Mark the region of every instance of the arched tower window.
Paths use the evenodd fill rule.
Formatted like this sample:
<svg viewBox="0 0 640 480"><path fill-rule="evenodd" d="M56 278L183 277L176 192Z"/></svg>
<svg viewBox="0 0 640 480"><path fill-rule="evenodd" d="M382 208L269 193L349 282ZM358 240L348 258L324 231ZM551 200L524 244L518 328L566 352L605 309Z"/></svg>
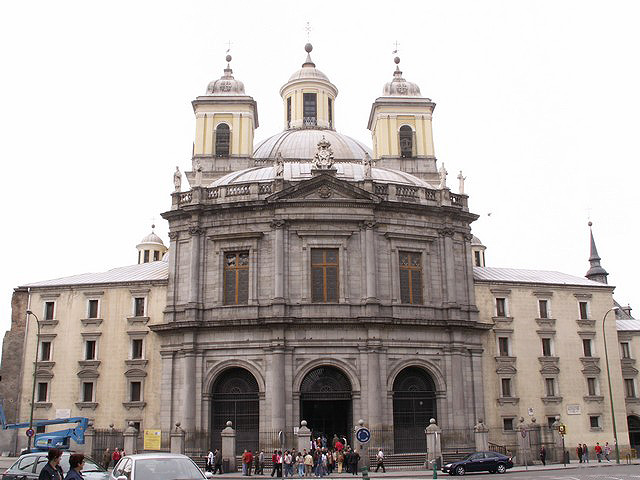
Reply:
<svg viewBox="0 0 640 480"><path fill-rule="evenodd" d="M413 151L413 130L408 125L403 125L399 131L399 135L400 153L402 158L414 158Z"/></svg>
<svg viewBox="0 0 640 480"><path fill-rule="evenodd" d="M222 123L217 126L216 130L215 143L215 157L224 157L229 156L230 152L230 129L228 125L224 123Z"/></svg>

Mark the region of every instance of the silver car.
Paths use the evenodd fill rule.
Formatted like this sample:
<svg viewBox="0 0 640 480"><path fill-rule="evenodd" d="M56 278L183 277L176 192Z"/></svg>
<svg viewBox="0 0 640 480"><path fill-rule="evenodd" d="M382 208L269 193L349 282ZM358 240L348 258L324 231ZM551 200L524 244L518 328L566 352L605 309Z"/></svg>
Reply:
<svg viewBox="0 0 640 480"><path fill-rule="evenodd" d="M189 457L180 454L160 453L147 453L145 454L138 454L128 455L120 459L112 471L110 476L110 480L202 480L214 477L210 472L203 473L200 469Z"/></svg>

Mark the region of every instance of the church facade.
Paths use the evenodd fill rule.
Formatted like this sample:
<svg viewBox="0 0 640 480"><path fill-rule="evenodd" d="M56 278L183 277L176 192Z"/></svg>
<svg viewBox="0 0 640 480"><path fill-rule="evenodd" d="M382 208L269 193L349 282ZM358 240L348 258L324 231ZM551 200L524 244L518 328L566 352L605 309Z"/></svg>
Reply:
<svg viewBox="0 0 640 480"><path fill-rule="evenodd" d="M53 418L59 408L90 417L100 427L132 421L140 428L171 430L178 421L187 432L208 432L214 445L229 419L238 433L238 445L255 449L265 432L293 432L305 419L313 432L350 437L357 420L390 437L394 452L420 451L429 419L434 418L444 431L470 432L481 418L491 429L492 442L512 446L521 417L551 424L557 415L569 426L569 440L594 442L611 429L610 401L605 392L602 324L596 324L615 304L603 270L590 270L590 279L560 274L485 267L484 248L471 233L471 223L479 217L470 211L461 174L457 194L448 187L445 165L436 160L431 125L435 105L398 68L372 106L369 118L373 149L337 131L334 109L338 90L313 62L309 43L305 62L280 89L283 105L283 131L253 146L258 120L257 105L227 65L223 77L210 83L205 94L193 100L196 129L188 190L177 170L170 208L162 216L169 224L169 248L153 233L138 245L138 265L99 274L28 285L16 290L16 310L25 306L42 317L39 349L33 321L25 325L17 311L13 336L26 329L21 372L14 390L0 385L16 401L15 417L27 419L31 405L32 359L37 354L35 418ZM627 416L635 415L635 353L621 354L615 320L611 319L605 330L614 374L612 392L621 446L628 446ZM640 329L629 315L624 336L632 340ZM463 436L462 442L473 443L472 435Z"/></svg>

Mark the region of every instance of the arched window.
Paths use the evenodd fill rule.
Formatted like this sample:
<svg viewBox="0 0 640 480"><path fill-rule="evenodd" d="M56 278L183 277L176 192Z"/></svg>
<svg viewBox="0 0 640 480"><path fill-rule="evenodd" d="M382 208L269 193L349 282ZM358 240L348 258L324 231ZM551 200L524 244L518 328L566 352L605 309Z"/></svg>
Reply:
<svg viewBox="0 0 640 480"><path fill-rule="evenodd" d="M399 133L400 153L402 158L413 158L413 130L408 125L404 125L400 128Z"/></svg>
<svg viewBox="0 0 640 480"><path fill-rule="evenodd" d="M216 130L215 141L215 157L224 157L229 156L230 152L230 130L228 124L222 123L217 126Z"/></svg>

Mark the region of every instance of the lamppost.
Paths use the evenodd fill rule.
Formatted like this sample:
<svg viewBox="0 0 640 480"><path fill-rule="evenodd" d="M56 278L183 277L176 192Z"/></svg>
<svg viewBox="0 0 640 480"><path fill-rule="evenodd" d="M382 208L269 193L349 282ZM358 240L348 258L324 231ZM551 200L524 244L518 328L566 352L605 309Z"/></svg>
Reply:
<svg viewBox="0 0 640 480"><path fill-rule="evenodd" d="M35 395L36 384L38 364L39 351L40 345L40 322L37 316L31 310L27 310L27 316L32 315L36 318L37 332L37 341L34 366L33 379L31 402L30 411L29 430L32 431L33 429L33 418ZM32 439L33 438L30 434L28 437L28 447L27 451L31 451Z"/></svg>
<svg viewBox="0 0 640 480"><path fill-rule="evenodd" d="M607 311L604 315L602 325L603 337L604 343L605 359L607 372L609 393L614 437L615 446L616 454L616 463L619 464L620 462L619 448L618 444L616 423L614 409L614 404L612 390L607 346L605 324L606 318L609 313L613 311L617 311L619 307L613 307Z"/></svg>

